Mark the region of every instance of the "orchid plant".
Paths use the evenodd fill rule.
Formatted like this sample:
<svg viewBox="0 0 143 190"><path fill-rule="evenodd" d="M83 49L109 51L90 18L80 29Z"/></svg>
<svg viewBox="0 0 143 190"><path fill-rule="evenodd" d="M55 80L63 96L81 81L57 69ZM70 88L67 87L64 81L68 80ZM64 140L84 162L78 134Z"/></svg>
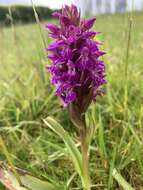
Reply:
<svg viewBox="0 0 143 190"><path fill-rule="evenodd" d="M51 60L52 64L47 66L48 71L51 73L52 77L51 83L55 86L56 90L56 95L59 97L64 108L68 110L70 118L73 123L76 127L80 137L80 141L82 158L82 162L81 166L83 171L82 184L83 182L83 189L90 190L89 162L89 149L91 132L90 128L86 124L85 114L88 108L91 103L96 101L96 97L103 95L101 87L106 83L105 76L105 67L104 62L99 58L104 55L104 52L100 50L100 42L96 41L95 38L99 33L91 30L94 24L96 19L94 18L89 19L81 21L80 17L80 13L75 5L67 6L66 4L62 9L62 11L53 13L54 17L59 20L59 25L52 24L48 24L47 26L50 36L55 40L47 47L48 54L48 58Z"/></svg>
<svg viewBox="0 0 143 190"><path fill-rule="evenodd" d="M52 78L51 82L55 87L55 93L60 99L63 108L68 110L69 116L75 127L75 129L79 137L78 139L79 143L75 144L73 140L60 124L53 119L49 117L44 120L44 122L47 126L61 137L65 143L67 152L70 156L75 168L81 179L83 190L91 190L91 182L89 168L90 145L92 138L92 127L87 124L85 115L91 103L96 101L97 96L103 96L102 87L106 83L105 76L105 67L104 63L100 58L105 54L100 49L101 42L96 41L96 36L100 33L91 30L96 20L95 18L84 20L80 20L80 13L75 5L69 6L65 5L60 12L53 13L54 18L58 19L59 25L51 24L46 25L50 36L55 40L47 47L48 57L52 63L46 67L51 74ZM25 171L17 170L13 165L6 148L1 137L0 139L0 145L3 149L7 158L10 168L7 168L0 166L0 181L10 190L60 190L69 189L69 184L61 186L61 185L48 183L32 176ZM79 150L79 146L81 147L81 151Z"/></svg>

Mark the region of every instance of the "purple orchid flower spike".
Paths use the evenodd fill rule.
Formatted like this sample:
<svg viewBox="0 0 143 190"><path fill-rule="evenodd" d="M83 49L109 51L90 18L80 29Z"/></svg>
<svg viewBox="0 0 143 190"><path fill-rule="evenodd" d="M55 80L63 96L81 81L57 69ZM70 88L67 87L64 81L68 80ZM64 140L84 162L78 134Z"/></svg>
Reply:
<svg viewBox="0 0 143 190"><path fill-rule="evenodd" d="M56 89L56 94L61 100L64 107L68 107L72 116L75 122L75 115L79 121L82 114L85 113L88 107L92 101L95 101L97 96L101 94L101 86L106 83L105 76L105 67L104 63L99 58L104 55L104 52L99 49L100 44L94 40L95 36L100 33L92 31L91 30L96 20L95 18L80 21L80 13L75 5L69 6L65 5L60 12L53 13L53 16L59 20L59 25L52 24L48 24L47 27L49 31L50 36L56 40L51 43L47 49L48 51L48 56L52 63L48 68L48 69L52 76L52 84L54 84ZM76 123L80 124L78 120Z"/></svg>

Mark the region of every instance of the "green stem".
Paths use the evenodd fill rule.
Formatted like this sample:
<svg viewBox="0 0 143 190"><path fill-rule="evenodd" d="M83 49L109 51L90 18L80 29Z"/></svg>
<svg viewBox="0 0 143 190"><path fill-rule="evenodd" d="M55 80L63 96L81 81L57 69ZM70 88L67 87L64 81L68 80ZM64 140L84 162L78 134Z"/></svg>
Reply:
<svg viewBox="0 0 143 190"><path fill-rule="evenodd" d="M78 130L80 143L81 145L82 163L82 175L80 175L82 181L83 189L84 190L91 190L90 186L90 182L89 165L89 145L90 143L89 138L90 134L88 130L90 129L86 126L85 112L83 111L86 110L81 107L83 106L80 106L80 102L76 103L78 104L71 104L69 107L69 112L71 120L75 126L76 126Z"/></svg>
<svg viewBox="0 0 143 190"><path fill-rule="evenodd" d="M90 190L90 182L89 167L89 154L88 156L89 151L88 151L89 149L87 141L87 137L86 139L87 135L86 130L82 130L80 133L81 147L82 156L83 168L83 183L82 181L83 185L83 189L86 190Z"/></svg>

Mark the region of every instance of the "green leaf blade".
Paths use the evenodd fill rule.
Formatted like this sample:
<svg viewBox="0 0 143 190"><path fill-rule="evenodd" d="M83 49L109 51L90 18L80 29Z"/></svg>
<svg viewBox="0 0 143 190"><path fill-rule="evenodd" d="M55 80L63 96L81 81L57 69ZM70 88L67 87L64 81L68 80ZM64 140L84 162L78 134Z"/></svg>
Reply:
<svg viewBox="0 0 143 190"><path fill-rule="evenodd" d="M71 156L73 162L75 166L76 171L78 172L81 177L83 176L82 163L82 158L81 154L75 144L71 137L69 135L60 124L50 117L49 117L45 119L44 122L47 126L59 136L64 142L67 148L69 153Z"/></svg>

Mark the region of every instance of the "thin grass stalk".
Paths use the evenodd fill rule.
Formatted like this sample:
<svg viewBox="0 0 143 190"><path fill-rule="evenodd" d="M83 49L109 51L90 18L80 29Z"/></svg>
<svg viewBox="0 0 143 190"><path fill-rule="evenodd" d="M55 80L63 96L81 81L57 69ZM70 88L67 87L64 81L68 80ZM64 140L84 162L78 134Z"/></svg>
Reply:
<svg viewBox="0 0 143 190"><path fill-rule="evenodd" d="M125 115L125 119L127 115L128 101L128 76L129 62L129 56L131 41L131 34L133 22L132 16L129 20L129 28L127 40L127 49L125 63L125 82L124 97L124 103Z"/></svg>
<svg viewBox="0 0 143 190"><path fill-rule="evenodd" d="M110 190L113 185L113 178L112 174L115 164L116 157L117 151L117 145L115 145L112 152L112 157L110 163L109 173L108 184L108 190Z"/></svg>
<svg viewBox="0 0 143 190"><path fill-rule="evenodd" d="M132 13L133 12L129 13L128 26L127 41L127 48L125 58L125 68L124 83L124 121L127 121L128 119L128 78L129 62L130 51L131 41L131 36L133 21L133 17ZM119 151L123 143L124 139L125 138L128 131L128 128L126 123L124 124L123 122L123 125L125 125L123 131L123 132L118 148ZM132 1L132 10L133 8L133 0Z"/></svg>
<svg viewBox="0 0 143 190"><path fill-rule="evenodd" d="M12 33L14 38L14 42L15 44L17 40L16 33L14 25L14 22L12 14L11 6L9 6L8 9L8 11L10 19L10 23L12 31Z"/></svg>
<svg viewBox="0 0 143 190"><path fill-rule="evenodd" d="M124 83L125 81L124 92L124 106L125 114L124 118L125 116L124 120L125 118L125 121L128 115L128 78L129 62L130 51L131 43L131 35L133 23L133 18L132 11L129 15L128 27L127 40L127 47L125 59L125 76ZM132 8L133 10L134 2L134 1L132 0Z"/></svg>
<svg viewBox="0 0 143 190"><path fill-rule="evenodd" d="M44 49L46 49L47 46L46 43L42 30L39 17L35 7L34 4L33 0L31 0L31 2L34 14L36 22L38 26L39 31L43 44Z"/></svg>
<svg viewBox="0 0 143 190"><path fill-rule="evenodd" d="M14 45L15 47L15 51L17 62L21 61L22 63L23 57L22 59L22 54L20 50L20 47L18 45L18 38L14 24L14 19L13 18L11 6L9 6L8 9L8 11L10 19L10 23L12 32Z"/></svg>
<svg viewBox="0 0 143 190"><path fill-rule="evenodd" d="M47 48L46 41L44 37L44 35L42 31L40 20L34 4L33 0L31 0L32 7L33 9L34 15L38 28L40 36L42 41L43 49L45 50ZM40 65L38 65L39 72L42 80L45 85L45 77L44 73L43 66L41 63ZM40 59L41 57L39 52L39 54ZM46 58L46 55L45 56Z"/></svg>
<svg viewBox="0 0 143 190"><path fill-rule="evenodd" d="M12 12L11 6L9 6L8 9L9 16L11 28L13 36L14 45L15 45L17 51L17 38L16 31L14 26L14 22ZM19 55L19 53L17 52L18 57Z"/></svg>
<svg viewBox="0 0 143 190"><path fill-rule="evenodd" d="M4 42L3 40L4 38L4 30L3 26L0 26L0 40L1 44L0 53L0 61L1 65L5 68L5 64L3 64L4 56L4 54L3 51L4 53L3 48L4 43L3 45Z"/></svg>
<svg viewBox="0 0 143 190"><path fill-rule="evenodd" d="M128 119L128 78L129 62L130 51L131 41L131 36L133 21L133 17L132 13L133 12L129 13L128 26L127 41L127 48L125 58L125 68L124 83L124 121L127 121ZM125 128L123 132L122 137L120 141L120 143L118 148L119 150L121 146L125 137L127 132L128 132L128 129L125 125ZM133 8L133 0L132 1L132 10Z"/></svg>

